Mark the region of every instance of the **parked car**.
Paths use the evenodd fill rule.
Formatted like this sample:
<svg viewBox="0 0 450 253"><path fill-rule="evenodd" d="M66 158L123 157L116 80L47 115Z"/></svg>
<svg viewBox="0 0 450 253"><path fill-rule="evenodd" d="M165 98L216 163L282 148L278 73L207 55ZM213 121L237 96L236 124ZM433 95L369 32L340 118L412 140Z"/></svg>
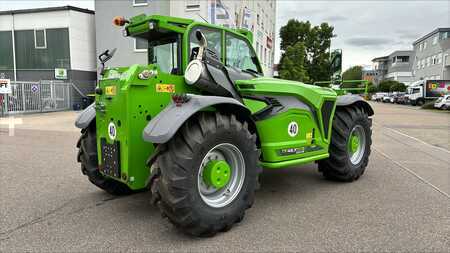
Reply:
<svg viewBox="0 0 450 253"><path fill-rule="evenodd" d="M389 103L391 101L391 97L394 95L385 95L384 97L383 95L382 102L385 103Z"/></svg>
<svg viewBox="0 0 450 253"><path fill-rule="evenodd" d="M393 103L398 103L400 97L404 96L404 93L402 92L394 92L390 97L390 102Z"/></svg>
<svg viewBox="0 0 450 253"><path fill-rule="evenodd" d="M446 95L442 97L441 97L435 102L434 107L439 109L448 110L450 109L450 95Z"/></svg>
<svg viewBox="0 0 450 253"><path fill-rule="evenodd" d="M409 104L409 99L407 95L405 94L398 96L396 100L396 103L401 104Z"/></svg>
<svg viewBox="0 0 450 253"><path fill-rule="evenodd" d="M378 92L380 93L377 93L373 96L375 96L375 101L380 102L383 100L383 97L388 95L388 93Z"/></svg>

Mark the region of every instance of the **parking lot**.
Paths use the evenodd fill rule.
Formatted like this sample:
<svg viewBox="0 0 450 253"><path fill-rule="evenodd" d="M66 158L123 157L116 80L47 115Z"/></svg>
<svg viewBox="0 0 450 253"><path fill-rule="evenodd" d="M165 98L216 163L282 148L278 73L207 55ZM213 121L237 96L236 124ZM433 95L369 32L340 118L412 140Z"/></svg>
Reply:
<svg viewBox="0 0 450 253"><path fill-rule="evenodd" d="M0 252L25 251L79 252L106 251L211 251L215 252L244 251L297 251L346 252L365 251L448 252L450 247L450 186L449 182L450 158L450 113L443 111L426 111L415 107L371 102L375 110L372 152L366 174L356 183L337 183L324 180L314 164L297 168L265 171L261 177L262 189L257 193L255 205L247 212L245 220L227 233L222 233L213 238L201 239L189 237L179 232L166 220L161 218L158 210L150 204L150 194L144 192L132 196L119 198L110 196L91 185L81 173L76 160L76 142L80 132L73 125L76 112L63 112L23 116L23 123L15 128L15 136L9 137L7 125L0 126L0 209L1 214L0 235Z"/></svg>

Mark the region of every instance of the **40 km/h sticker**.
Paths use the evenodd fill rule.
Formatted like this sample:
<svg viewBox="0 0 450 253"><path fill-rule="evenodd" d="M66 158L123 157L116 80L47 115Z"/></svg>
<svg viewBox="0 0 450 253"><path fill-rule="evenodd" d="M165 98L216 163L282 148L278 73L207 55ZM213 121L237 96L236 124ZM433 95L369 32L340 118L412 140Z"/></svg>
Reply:
<svg viewBox="0 0 450 253"><path fill-rule="evenodd" d="M113 122L109 122L111 123L108 126L108 134L111 140L115 140L117 135L117 130L115 124Z"/></svg>
<svg viewBox="0 0 450 253"><path fill-rule="evenodd" d="M291 122L288 126L288 132L289 136L294 137L298 135L299 127L297 123L298 122Z"/></svg>

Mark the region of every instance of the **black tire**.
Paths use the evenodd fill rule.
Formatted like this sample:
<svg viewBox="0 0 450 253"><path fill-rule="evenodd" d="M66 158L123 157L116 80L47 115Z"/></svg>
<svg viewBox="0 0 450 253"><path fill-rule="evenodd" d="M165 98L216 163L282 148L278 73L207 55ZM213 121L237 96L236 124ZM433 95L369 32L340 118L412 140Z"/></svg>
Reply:
<svg viewBox="0 0 450 253"><path fill-rule="evenodd" d="M96 127L94 122L88 128L81 131L82 134L77 143L77 148L79 149L77 159L80 164L81 162L81 169L82 173L88 177L89 181L101 189L113 195L120 196L130 194L133 192L128 186L120 182L106 177L102 175L98 169L97 143L96 140Z"/></svg>
<svg viewBox="0 0 450 253"><path fill-rule="evenodd" d="M327 159L319 161L319 171L322 172L325 178L332 180L347 182L351 182L360 178L368 164L372 141L371 138L372 133L371 128L371 122L363 108L355 106L348 107L337 107L334 118L333 123L331 142L329 149L330 157ZM348 144L351 132L358 125L364 129L365 139L365 148L364 153L361 159L357 164L353 164L350 159L350 154L348 150Z"/></svg>
<svg viewBox="0 0 450 253"><path fill-rule="evenodd" d="M256 145L256 135L250 133L247 122L239 122L234 115L225 115L218 113L200 113L187 121L174 137L167 143L153 165L158 171L157 176L152 185L152 193L155 202L164 216L168 218L177 228L190 235L204 237L212 236L219 232L228 231L234 224L239 222L243 219L246 209L250 208L254 201L255 192L259 186L258 176L262 170L259 166L259 151ZM223 207L215 208L210 206L201 198L198 188L198 175L203 158L211 149L222 143L229 143L235 145L244 156L245 166L245 178L241 189L232 202Z"/></svg>
<svg viewBox="0 0 450 253"><path fill-rule="evenodd" d="M417 102L417 106L421 106L425 104L425 101L423 99L419 99Z"/></svg>

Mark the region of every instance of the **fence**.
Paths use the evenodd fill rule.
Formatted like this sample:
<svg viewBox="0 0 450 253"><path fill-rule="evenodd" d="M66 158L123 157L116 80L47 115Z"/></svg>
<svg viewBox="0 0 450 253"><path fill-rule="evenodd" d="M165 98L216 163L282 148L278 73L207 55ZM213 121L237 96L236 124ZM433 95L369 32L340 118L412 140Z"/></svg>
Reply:
<svg viewBox="0 0 450 253"><path fill-rule="evenodd" d="M49 81L31 82L21 82L11 82L12 94L0 94L1 115L21 113L42 112L47 112L65 110L70 109L71 103L70 99L71 83L65 83Z"/></svg>

